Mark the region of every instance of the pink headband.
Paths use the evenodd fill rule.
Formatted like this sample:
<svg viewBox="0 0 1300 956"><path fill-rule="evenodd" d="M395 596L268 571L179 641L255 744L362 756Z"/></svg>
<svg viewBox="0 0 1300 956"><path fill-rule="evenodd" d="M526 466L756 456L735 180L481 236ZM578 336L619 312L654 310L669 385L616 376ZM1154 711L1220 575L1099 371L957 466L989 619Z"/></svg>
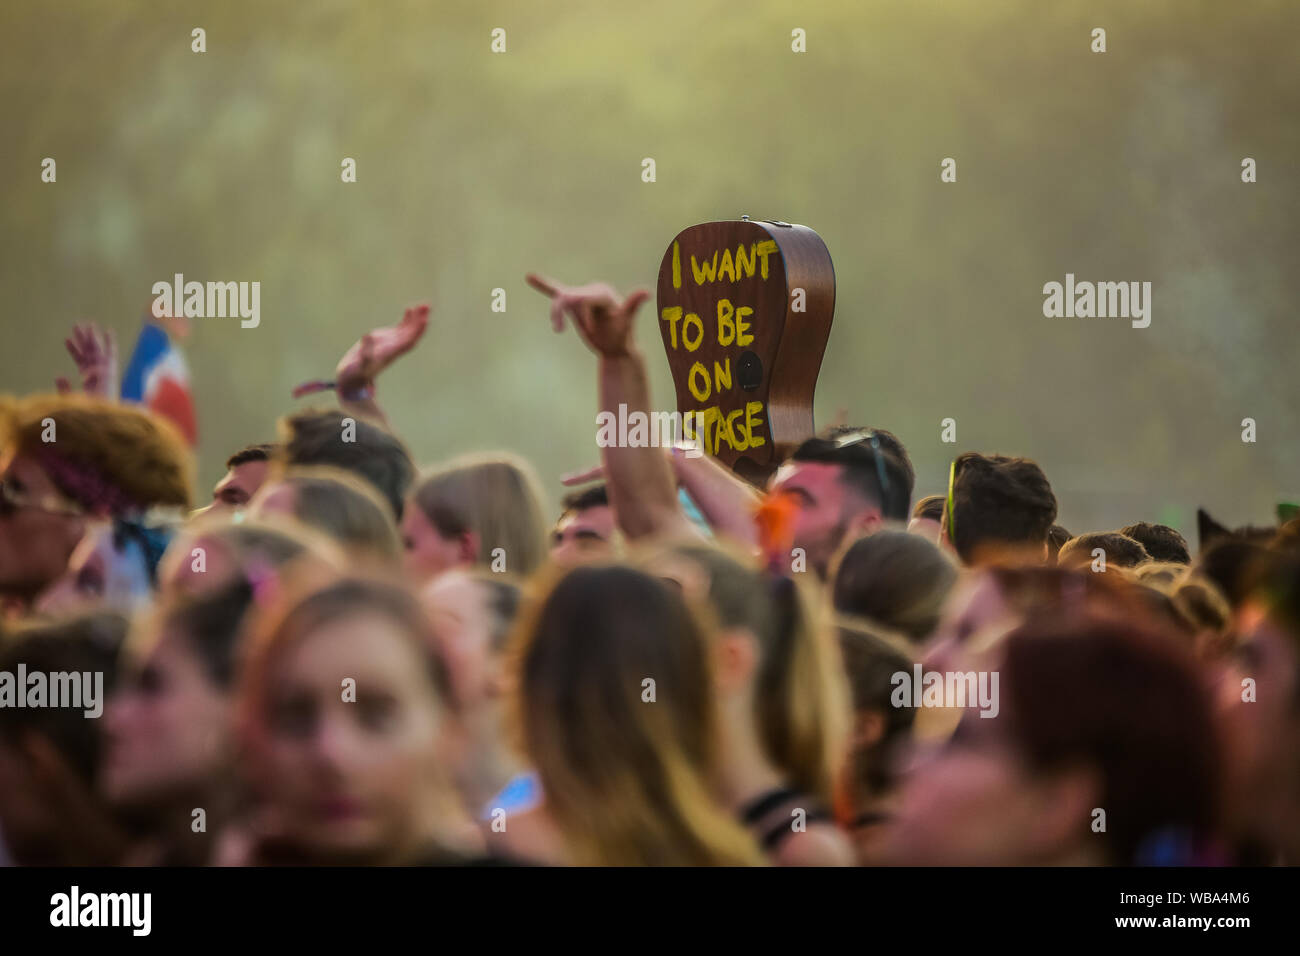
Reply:
<svg viewBox="0 0 1300 956"><path fill-rule="evenodd" d="M68 459L48 445L37 450L36 457L51 480L64 494L90 513L120 516L136 513L143 510L138 502L94 468Z"/></svg>

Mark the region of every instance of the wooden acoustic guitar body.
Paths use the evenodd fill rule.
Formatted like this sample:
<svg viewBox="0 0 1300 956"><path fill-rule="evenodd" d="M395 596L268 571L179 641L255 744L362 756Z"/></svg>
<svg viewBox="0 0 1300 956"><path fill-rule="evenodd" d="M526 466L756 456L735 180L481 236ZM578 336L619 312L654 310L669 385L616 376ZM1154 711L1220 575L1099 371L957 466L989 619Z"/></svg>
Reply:
<svg viewBox="0 0 1300 956"><path fill-rule="evenodd" d="M676 389L677 407L692 434L697 433L706 450L750 482L761 485L798 444L814 434L813 396L833 317L835 293L834 269L828 249L816 232L804 226L778 222L740 220L704 223L684 229L671 243L662 261L657 288L658 320Z"/></svg>

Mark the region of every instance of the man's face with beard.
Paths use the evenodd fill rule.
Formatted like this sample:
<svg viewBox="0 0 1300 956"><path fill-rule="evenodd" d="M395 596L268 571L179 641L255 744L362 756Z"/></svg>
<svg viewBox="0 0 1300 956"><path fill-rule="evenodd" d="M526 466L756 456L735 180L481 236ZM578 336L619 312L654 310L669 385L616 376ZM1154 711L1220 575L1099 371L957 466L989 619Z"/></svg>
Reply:
<svg viewBox="0 0 1300 956"><path fill-rule="evenodd" d="M829 463L806 461L788 461L774 476L770 489L773 493L787 495L797 506L794 527L794 546L805 551L809 565L825 578L831 559L850 535L854 537L870 532L880 525L882 518L879 506L844 486L844 466Z"/></svg>

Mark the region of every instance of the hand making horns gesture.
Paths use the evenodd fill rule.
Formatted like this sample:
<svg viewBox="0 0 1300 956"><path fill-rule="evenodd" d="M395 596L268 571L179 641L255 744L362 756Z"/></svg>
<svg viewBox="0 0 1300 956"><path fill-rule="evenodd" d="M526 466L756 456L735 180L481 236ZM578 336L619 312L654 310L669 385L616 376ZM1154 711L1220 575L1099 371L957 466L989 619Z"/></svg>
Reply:
<svg viewBox="0 0 1300 956"><path fill-rule="evenodd" d="M617 357L629 354L632 338L632 325L636 313L649 296L649 291L640 288L623 299L609 284L593 283L584 286L570 287L530 272L525 279L531 286L551 299L551 320L556 332L562 331L566 312L584 341L593 352L605 357Z"/></svg>

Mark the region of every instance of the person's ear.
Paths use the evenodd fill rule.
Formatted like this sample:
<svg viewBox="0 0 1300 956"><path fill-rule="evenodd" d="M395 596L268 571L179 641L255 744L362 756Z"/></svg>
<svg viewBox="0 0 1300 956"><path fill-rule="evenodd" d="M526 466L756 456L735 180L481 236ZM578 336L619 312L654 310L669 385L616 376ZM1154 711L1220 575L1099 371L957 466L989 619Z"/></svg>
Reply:
<svg viewBox="0 0 1300 956"><path fill-rule="evenodd" d="M885 715L877 710L858 710L855 715L852 741L854 749L867 749L877 744L884 736L886 725Z"/></svg>
<svg viewBox="0 0 1300 956"><path fill-rule="evenodd" d="M757 670L759 659L758 642L754 635L743 629L734 629L721 632L717 647L719 689L725 692L734 691L750 682Z"/></svg>
<svg viewBox="0 0 1300 956"><path fill-rule="evenodd" d="M480 540L478 534L472 531L467 531L458 535L456 544L458 561L463 564L470 565L475 564L480 558Z"/></svg>
<svg viewBox="0 0 1300 956"><path fill-rule="evenodd" d="M846 537L846 541L852 541L869 535L879 530L884 522L883 515L879 508L874 506L861 510L850 520Z"/></svg>

